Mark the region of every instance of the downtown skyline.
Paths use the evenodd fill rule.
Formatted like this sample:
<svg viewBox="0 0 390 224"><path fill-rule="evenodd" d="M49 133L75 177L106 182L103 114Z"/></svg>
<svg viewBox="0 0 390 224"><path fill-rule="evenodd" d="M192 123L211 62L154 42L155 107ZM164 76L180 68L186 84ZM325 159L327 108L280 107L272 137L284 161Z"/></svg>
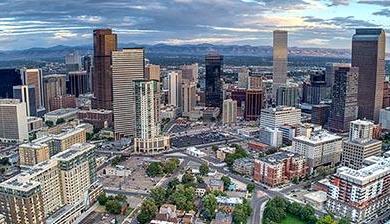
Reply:
<svg viewBox="0 0 390 224"><path fill-rule="evenodd" d="M272 31L278 29L288 30L289 34L289 46L351 49L351 38L355 28L370 27L381 27L388 30L390 26L390 1L362 0L299 0L295 1L287 0L216 0L212 1L198 0L175 0L169 1L153 0L149 1L133 0L129 1L119 0L111 2L100 0L59 1L55 0L21 1L14 1L4 0L0 5L3 10L0 14L0 50L26 49L32 47L48 47L60 44L74 46L90 44L92 37L92 30L96 28L112 28L114 32L120 35L119 42L124 43L153 44L161 43L174 45L207 43L216 44L248 44L256 46L263 45L272 45Z"/></svg>

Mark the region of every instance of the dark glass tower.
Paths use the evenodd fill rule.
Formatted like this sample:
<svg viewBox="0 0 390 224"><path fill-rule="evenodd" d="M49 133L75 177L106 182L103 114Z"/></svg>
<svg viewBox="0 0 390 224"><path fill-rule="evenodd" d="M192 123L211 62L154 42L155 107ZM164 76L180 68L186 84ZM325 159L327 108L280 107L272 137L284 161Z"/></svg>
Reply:
<svg viewBox="0 0 390 224"><path fill-rule="evenodd" d="M1 79L0 86L0 98L13 98L13 86L15 86L22 85L22 81L20 72L18 70L14 69L0 69L0 81Z"/></svg>
<svg viewBox="0 0 390 224"><path fill-rule="evenodd" d="M222 81L221 77L223 72L222 68L223 60L223 56L216 53L211 53L206 56L205 59L206 72L205 81L205 105L208 107L217 107L222 108L223 100L223 88Z"/></svg>
<svg viewBox="0 0 390 224"><path fill-rule="evenodd" d="M358 85L359 69L355 67L340 67L335 70L334 85L333 84L332 98L332 102L329 121L329 127L332 131L339 132L347 132L349 129L350 122L357 119L358 111Z"/></svg>
<svg viewBox="0 0 390 224"><path fill-rule="evenodd" d="M385 31L382 29L357 29L353 37L352 46L352 66L359 68L358 100L359 112L359 118L363 119L366 118L377 122L379 119L379 112L382 107L383 101L383 92L385 69L385 60L386 38Z"/></svg>

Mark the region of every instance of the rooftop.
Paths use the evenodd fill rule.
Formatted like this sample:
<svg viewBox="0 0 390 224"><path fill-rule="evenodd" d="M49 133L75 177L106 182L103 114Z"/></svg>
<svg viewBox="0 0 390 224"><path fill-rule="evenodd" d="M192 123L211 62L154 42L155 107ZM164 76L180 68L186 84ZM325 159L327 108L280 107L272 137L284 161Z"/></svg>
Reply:
<svg viewBox="0 0 390 224"><path fill-rule="evenodd" d="M39 182L22 179L18 179L20 178L19 175L1 183L0 184L0 188L5 188L14 190L22 192L29 192L41 186Z"/></svg>
<svg viewBox="0 0 390 224"><path fill-rule="evenodd" d="M343 138L337 135L333 134L332 134L324 130L319 130L313 132L310 137L304 136L302 136L294 137L294 141L295 140L301 141L313 144L318 144L330 142L335 141L341 141L342 139Z"/></svg>
<svg viewBox="0 0 390 224"><path fill-rule="evenodd" d="M64 115L70 113L75 113L79 111L79 109L75 108L62 108L57 110L56 110L46 113L45 116L57 116Z"/></svg>
<svg viewBox="0 0 390 224"><path fill-rule="evenodd" d="M234 205L241 204L243 203L243 199L236 197L228 197L218 196L217 198L216 196L217 202L217 203L222 204L229 204Z"/></svg>
<svg viewBox="0 0 390 224"><path fill-rule="evenodd" d="M283 161L281 160L287 159L291 157L301 157L300 155L292 152L282 151L275 153L259 159L262 161L271 164L275 165L280 163Z"/></svg>
<svg viewBox="0 0 390 224"><path fill-rule="evenodd" d="M59 153L52 157L56 159L56 160L63 161L69 161L79 156L80 156L87 151L88 151L94 148L95 146L95 145L87 143L78 143L73 145L67 150Z"/></svg>

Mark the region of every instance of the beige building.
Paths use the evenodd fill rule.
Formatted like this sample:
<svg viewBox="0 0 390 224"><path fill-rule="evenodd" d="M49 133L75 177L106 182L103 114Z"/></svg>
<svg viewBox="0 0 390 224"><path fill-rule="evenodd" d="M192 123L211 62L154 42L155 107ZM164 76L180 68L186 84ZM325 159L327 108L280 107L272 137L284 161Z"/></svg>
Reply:
<svg viewBox="0 0 390 224"><path fill-rule="evenodd" d="M57 97L66 95L66 75L64 74L51 74L53 75L48 75L44 76L43 82L44 90L44 100L47 112L48 111L49 113L52 109L50 107L50 103L52 99Z"/></svg>
<svg viewBox="0 0 390 224"><path fill-rule="evenodd" d="M262 78L263 77L257 76L249 76L248 79L248 89L252 89L256 90L263 89Z"/></svg>
<svg viewBox="0 0 390 224"><path fill-rule="evenodd" d="M157 65L149 64L145 66L145 79L150 80L154 80L159 82L160 80L160 73L161 73L160 69L160 65Z"/></svg>
<svg viewBox="0 0 390 224"><path fill-rule="evenodd" d="M228 100L224 100L223 105L223 113L222 118L223 124L232 124L236 123L237 119L237 101L230 99L226 99Z"/></svg>
<svg viewBox="0 0 390 224"><path fill-rule="evenodd" d="M182 115L185 116L189 116L189 113L193 110L196 105L196 83L194 82L187 81L186 79L185 83L183 78L182 93L182 101L183 99L182 106Z"/></svg>
<svg viewBox="0 0 390 224"><path fill-rule="evenodd" d="M285 84L287 80L287 74L288 52L288 31L277 30L273 32L273 84L276 85Z"/></svg>
<svg viewBox="0 0 390 224"><path fill-rule="evenodd" d="M29 139L28 138L27 116L26 111L26 104L21 102L16 99L0 99L0 141L7 142L22 142Z"/></svg>
<svg viewBox="0 0 390 224"><path fill-rule="evenodd" d="M116 138L126 137L134 137L135 133L135 106L134 85L133 81L138 80L144 80L144 48L133 48L131 49L124 49L120 51L113 51L112 56L112 77L113 83L112 87L113 95L113 105L114 127Z"/></svg>
<svg viewBox="0 0 390 224"><path fill-rule="evenodd" d="M36 108L42 108L44 107L44 103L43 78L43 74L41 69L22 69L21 72L23 85L30 85L34 86L35 90L35 98Z"/></svg>
<svg viewBox="0 0 390 224"><path fill-rule="evenodd" d="M28 166L32 166L44 161L49 160L50 156L49 151L50 153L49 146L46 144L45 144L26 143L19 146L19 151L20 165Z"/></svg>
<svg viewBox="0 0 390 224"><path fill-rule="evenodd" d="M265 128L267 127L273 129L278 128L283 125L292 125L292 126L301 124L301 109L298 109L294 107L278 106L280 107L263 109L261 110L260 125L261 128Z"/></svg>

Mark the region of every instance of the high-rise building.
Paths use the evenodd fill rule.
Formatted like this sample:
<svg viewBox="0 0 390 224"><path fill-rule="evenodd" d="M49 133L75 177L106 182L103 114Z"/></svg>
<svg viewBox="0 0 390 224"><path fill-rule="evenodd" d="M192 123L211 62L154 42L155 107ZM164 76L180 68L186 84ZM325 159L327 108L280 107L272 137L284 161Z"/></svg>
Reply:
<svg viewBox="0 0 390 224"><path fill-rule="evenodd" d="M390 107L386 107L388 108L381 109L380 112L380 116L379 123L383 129L388 130L390 130Z"/></svg>
<svg viewBox="0 0 390 224"><path fill-rule="evenodd" d="M330 63L326 64L325 80L326 86L330 87L332 88L334 84L335 78L335 71L339 69L340 68L351 67L351 64L343 63Z"/></svg>
<svg viewBox="0 0 390 224"><path fill-rule="evenodd" d="M189 80L196 83L198 82L198 74L199 70L198 65L199 64L195 63L191 65L183 65L181 68L182 74L182 78L185 79Z"/></svg>
<svg viewBox="0 0 390 224"><path fill-rule="evenodd" d="M246 91L245 106L245 111L244 118L248 121L255 121L259 119L260 117L261 111L263 107L263 102L264 98L262 90L250 89Z"/></svg>
<svg viewBox="0 0 390 224"><path fill-rule="evenodd" d="M249 69L245 67L246 68L241 68L238 74L238 88L242 88L246 89L248 88L248 84L249 74L250 73Z"/></svg>
<svg viewBox="0 0 390 224"><path fill-rule="evenodd" d="M276 92L276 105L279 106L283 106L298 107L300 102L300 89L298 85L288 84L289 85L285 84L277 87Z"/></svg>
<svg viewBox="0 0 390 224"><path fill-rule="evenodd" d="M82 68L82 58L78 52L73 52L71 53L66 55L65 58L65 64L66 70L67 72L71 72L80 71Z"/></svg>
<svg viewBox="0 0 390 224"><path fill-rule="evenodd" d="M270 108L264 109L261 112L260 124L260 128L264 128L268 127L272 129L278 128L283 125L289 125L293 126L302 124L301 123L301 110L293 107L278 107L274 108Z"/></svg>
<svg viewBox="0 0 390 224"><path fill-rule="evenodd" d="M66 95L66 75L62 74L54 74L52 75L48 75L44 76L44 81L43 79L44 87L44 97L45 101L46 109L49 112L53 110L54 109L50 108L50 103L53 98L61 96Z"/></svg>
<svg viewBox="0 0 390 224"><path fill-rule="evenodd" d="M9 142L22 142L28 140L27 114L26 113L26 103L21 102L17 99L0 99L0 141Z"/></svg>
<svg viewBox="0 0 390 224"><path fill-rule="evenodd" d="M222 118L223 124L232 124L236 123L237 117L237 101L235 101L231 99L226 99L228 100L224 100L223 105L223 114Z"/></svg>
<svg viewBox="0 0 390 224"><path fill-rule="evenodd" d="M335 71L335 75L333 88L332 95L332 102L329 120L329 126L330 130L337 132L346 132L349 128L349 123L352 121L357 119L358 111L358 85L359 69L355 67L338 67Z"/></svg>
<svg viewBox="0 0 390 224"><path fill-rule="evenodd" d="M23 69L25 70L21 70L22 80L23 85L30 85L34 86L35 90L36 105L37 109L40 109L44 107L44 91L43 78L43 74L41 69Z"/></svg>
<svg viewBox="0 0 390 224"><path fill-rule="evenodd" d="M329 99L331 99L331 87L327 85L327 73L321 70L322 71L314 71L310 73L310 83L306 82L303 83L302 94L302 102L314 105L319 104L323 101ZM334 80L334 73L332 76Z"/></svg>
<svg viewBox="0 0 390 224"><path fill-rule="evenodd" d="M283 84L286 84L287 78L287 74L288 52L288 35L287 31L286 31L277 30L273 32L273 84L276 86Z"/></svg>
<svg viewBox="0 0 390 224"><path fill-rule="evenodd" d="M94 57L93 64L92 89L94 94L94 98L92 100L92 107L95 109L106 109L111 110L113 107L113 88L112 71L111 67L112 63L112 52L117 50L117 35L113 33L111 29L99 29L93 31L94 41Z"/></svg>
<svg viewBox="0 0 390 224"><path fill-rule="evenodd" d="M135 133L135 120L136 116L135 105L135 97L134 80L144 80L144 48L132 48L130 49L124 49L120 51L114 51L112 54L112 81L113 101L114 129L116 138L127 137L134 137Z"/></svg>
<svg viewBox="0 0 390 224"><path fill-rule="evenodd" d="M169 84L169 89L168 104L169 104L181 109L182 105L181 106L182 100L182 92L181 94L182 88L182 76L181 71L173 71L168 74Z"/></svg>
<svg viewBox="0 0 390 224"><path fill-rule="evenodd" d="M26 112L27 116L37 116L36 100L35 95L35 87L31 85L20 85L18 86L14 86L13 89L13 98L15 99L19 99L21 103L22 102L26 103Z"/></svg>
<svg viewBox="0 0 390 224"><path fill-rule="evenodd" d="M362 223L377 223L379 217L381 217L385 214L389 214L390 210L390 158L370 157L370 165L358 170L356 170L346 167L340 167L335 174L331 176L327 191L326 210L340 217L346 217L353 223L361 224Z"/></svg>
<svg viewBox="0 0 390 224"><path fill-rule="evenodd" d="M0 81L1 79L0 86L0 98L12 98L13 96L13 86L15 86L22 85L22 81L20 71L15 69L0 69Z"/></svg>
<svg viewBox="0 0 390 224"><path fill-rule="evenodd" d="M68 79L66 85L67 93L71 95L73 95L77 97L81 94L85 94L90 92L89 79L90 79L88 74L87 71L74 71L72 72L68 72Z"/></svg>
<svg viewBox="0 0 390 224"><path fill-rule="evenodd" d="M49 147L47 144L27 143L19 146L19 151L20 165L29 166L33 166L41 162L42 162L46 161L50 159L50 152Z"/></svg>
<svg viewBox="0 0 390 224"><path fill-rule="evenodd" d="M384 83L383 94L383 103L382 108L385 108L390 107L390 82L386 80Z"/></svg>
<svg viewBox="0 0 390 224"><path fill-rule="evenodd" d="M330 109L331 108L329 104L318 104L316 105L312 105L311 118L311 123L316 124L323 126L327 123L329 119Z"/></svg>
<svg viewBox="0 0 390 224"><path fill-rule="evenodd" d="M248 89L263 89L262 81L262 77L258 76L249 76L248 79Z"/></svg>
<svg viewBox="0 0 390 224"><path fill-rule="evenodd" d="M160 65L147 64L145 67L145 79L150 80L154 80L160 82L160 75L161 71L160 69Z"/></svg>
<svg viewBox="0 0 390 224"><path fill-rule="evenodd" d="M189 116L189 113L193 110L196 105L196 86L195 82L191 82L188 80L184 81L183 79L182 90L182 114L184 116Z"/></svg>
<svg viewBox="0 0 390 224"><path fill-rule="evenodd" d="M136 114L135 118L136 128L136 134L134 140L134 151L137 153L154 153L163 150L169 149L170 143L169 136L162 136L161 133L160 108L160 89L157 81L152 80L152 81L137 80L135 83L135 96Z"/></svg>
<svg viewBox="0 0 390 224"><path fill-rule="evenodd" d="M277 128L271 129L273 128L266 127L260 129L259 137L259 141L262 143L263 143L272 147L278 147L282 146L283 142L283 135L282 131Z"/></svg>
<svg viewBox="0 0 390 224"><path fill-rule="evenodd" d="M222 67L223 61L223 56L216 53L211 53L206 56L205 59L206 72L205 79L205 105L208 107L216 107L221 108L223 103L223 83L222 79L223 71Z"/></svg>
<svg viewBox="0 0 390 224"><path fill-rule="evenodd" d="M292 146L291 150L294 152L305 156L306 160L311 172L317 168L321 166L328 167L333 167L340 162L340 159L342 151L342 138L336 135L327 132L323 130L312 132L310 136L298 136L292 139Z"/></svg>
<svg viewBox="0 0 390 224"><path fill-rule="evenodd" d="M350 127L349 136L348 140L343 142L342 165L347 166L353 169L357 170L363 168L363 163L366 158L373 156L378 156L381 154L382 142L373 138L373 133L374 125L372 122L364 120L358 120L350 122Z"/></svg>
<svg viewBox="0 0 390 224"><path fill-rule="evenodd" d="M386 38L385 31L382 29L356 29L356 32L353 37L352 44L352 66L360 68L359 69L358 94L359 118L373 120L377 122L379 119L379 111L382 107L383 101L383 90L385 70L385 60Z"/></svg>

